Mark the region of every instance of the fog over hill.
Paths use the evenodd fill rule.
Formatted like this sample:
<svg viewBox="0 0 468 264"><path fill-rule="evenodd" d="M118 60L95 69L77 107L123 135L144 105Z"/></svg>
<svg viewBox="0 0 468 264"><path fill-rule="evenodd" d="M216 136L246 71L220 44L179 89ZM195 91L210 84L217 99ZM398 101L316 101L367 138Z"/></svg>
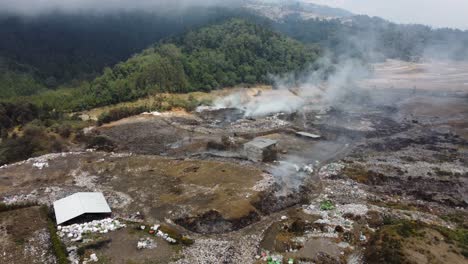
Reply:
<svg viewBox="0 0 468 264"><path fill-rule="evenodd" d="M468 10L468 1L458 0L394 0L390 1L386 0L302 0L305 2L326 5L339 8L343 8L358 14L373 16L379 16L397 23L423 24L438 28L455 28L463 30L468 30L468 19L466 15L466 10Z"/></svg>
<svg viewBox="0 0 468 264"><path fill-rule="evenodd" d="M78 264L82 263L131 264L165 263L172 264L266 263L367 264L435 263L466 264L468 251L468 31L415 24L399 24L388 17L390 5L406 14L407 21L427 11L420 0L314 0L79 0L0 0L0 263ZM329 3L363 3L383 9L382 18L357 9L329 7ZM432 6L438 0L424 0L435 14L446 9ZM441 1L452 9L462 7L453 0ZM448 19L451 13L435 15Z"/></svg>
<svg viewBox="0 0 468 264"><path fill-rule="evenodd" d="M98 1L90 0L71 0L67 1L55 0L40 1L32 0L21 0L15 1L3 0L1 3L3 12L16 14L29 15L34 15L46 13L53 11L69 13L73 13L87 11L107 12L141 10L157 12L175 12L189 9L195 7L208 7L212 6L225 7L229 6L232 7L241 5L244 1L234 0L149 0L138 0L134 1L122 0L102 0Z"/></svg>

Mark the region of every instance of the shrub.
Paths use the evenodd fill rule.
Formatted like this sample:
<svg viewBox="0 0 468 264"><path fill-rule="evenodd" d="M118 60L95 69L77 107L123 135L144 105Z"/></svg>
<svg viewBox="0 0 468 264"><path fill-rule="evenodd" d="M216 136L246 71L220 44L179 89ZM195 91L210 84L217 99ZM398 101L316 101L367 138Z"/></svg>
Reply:
<svg viewBox="0 0 468 264"><path fill-rule="evenodd" d="M140 114L148 110L146 107L119 107L121 108L116 108L102 114L98 117L98 125L100 125L122 119L128 117Z"/></svg>
<svg viewBox="0 0 468 264"><path fill-rule="evenodd" d="M112 151L115 147L114 142L107 138L108 137L100 136L95 136L87 139L88 142L87 147L88 148L93 148L98 150L107 151Z"/></svg>
<svg viewBox="0 0 468 264"><path fill-rule="evenodd" d="M55 224L54 219L50 216L48 207L44 206L42 208L44 214L47 215L47 225L49 233L53 251L57 259L57 263L60 264L67 264L69 263L68 258L68 254L65 246L60 239L57 233L57 230Z"/></svg>
<svg viewBox="0 0 468 264"><path fill-rule="evenodd" d="M320 202L320 209L323 210L332 210L336 207L335 206L332 201L328 200L327 200Z"/></svg>
<svg viewBox="0 0 468 264"><path fill-rule="evenodd" d="M37 202L24 202L20 203L10 204L0 203L0 212L2 212L14 210L30 207L38 205L37 204Z"/></svg>

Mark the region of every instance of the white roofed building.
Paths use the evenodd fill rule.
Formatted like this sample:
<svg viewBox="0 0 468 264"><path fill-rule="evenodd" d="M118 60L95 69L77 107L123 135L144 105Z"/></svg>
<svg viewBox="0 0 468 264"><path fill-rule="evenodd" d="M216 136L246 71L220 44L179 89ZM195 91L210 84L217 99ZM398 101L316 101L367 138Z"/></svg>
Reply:
<svg viewBox="0 0 468 264"><path fill-rule="evenodd" d="M88 217L105 217L111 214L111 210L103 194L99 192L79 192L56 201L53 203L57 224L57 225L64 224L64 223L77 221L79 218Z"/></svg>

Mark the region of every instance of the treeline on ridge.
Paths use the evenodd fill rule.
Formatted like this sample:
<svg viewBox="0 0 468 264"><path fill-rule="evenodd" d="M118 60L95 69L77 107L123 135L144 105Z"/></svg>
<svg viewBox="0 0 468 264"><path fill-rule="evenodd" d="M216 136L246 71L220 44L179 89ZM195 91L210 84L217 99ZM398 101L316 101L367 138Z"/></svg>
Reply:
<svg viewBox="0 0 468 264"><path fill-rule="evenodd" d="M313 19L305 20L291 16L274 23L274 28L280 32L305 43L317 43L328 49L337 56L345 55L351 57L357 57L370 60L382 60L388 58L410 61L416 61L426 58L436 58L458 60L468 60L468 31L446 28L434 29L428 26L416 24L396 24L380 18L360 15L339 19Z"/></svg>
<svg viewBox="0 0 468 264"><path fill-rule="evenodd" d="M172 38L151 47L112 68L105 68L103 74L92 81L74 89L51 91L26 99L40 104L47 103L60 110L80 110L132 100L153 93L165 92L182 93L194 91L205 91L242 84L248 84L267 83L271 81L268 75L300 72L319 57L320 49L314 45L304 45L297 41L281 35L265 27L239 19L231 19L221 24L209 26L186 34L180 37Z"/></svg>
<svg viewBox="0 0 468 264"><path fill-rule="evenodd" d="M0 57L16 64L27 65L35 70L34 77L49 88L74 80L88 79L101 73L104 67L113 65L129 57L161 39L180 34L189 30L213 23L218 23L231 17L241 15L238 9L214 8L194 8L184 12L130 11L102 13L84 12L64 13L59 11L30 16L0 13ZM11 71L31 74L30 70L26 71L13 67Z"/></svg>

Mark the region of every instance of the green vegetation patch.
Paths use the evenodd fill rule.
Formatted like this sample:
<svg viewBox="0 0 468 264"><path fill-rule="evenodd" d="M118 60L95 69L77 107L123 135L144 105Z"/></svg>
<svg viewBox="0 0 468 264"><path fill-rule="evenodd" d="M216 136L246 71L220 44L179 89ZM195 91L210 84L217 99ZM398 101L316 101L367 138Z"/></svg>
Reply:
<svg viewBox="0 0 468 264"><path fill-rule="evenodd" d="M331 210L335 209L335 207L334 203L330 200L325 200L320 203L320 209L323 210Z"/></svg>
<svg viewBox="0 0 468 264"><path fill-rule="evenodd" d="M0 202L0 212L4 212L14 210L35 206L38 204L35 202L25 202L21 203L7 204Z"/></svg>
<svg viewBox="0 0 468 264"><path fill-rule="evenodd" d="M420 239L423 244L428 242L424 240L426 235L426 230L434 230L438 232L444 237L446 242L455 245L460 248L461 254L466 258L468 254L468 230L464 228L451 229L440 226L433 226L415 221L391 219L386 218L384 222L384 226L380 229L376 231L370 239L365 252L365 258L367 263L408 263L408 260L404 253L404 249L407 242L412 238Z"/></svg>
<svg viewBox="0 0 468 264"><path fill-rule="evenodd" d="M49 233L53 251L57 259L57 263L60 264L68 264L68 253L65 246L62 242L59 236L58 237L56 226L54 221L49 213L49 211L48 207L44 206L42 208L43 213L48 216L47 217L47 226Z"/></svg>

